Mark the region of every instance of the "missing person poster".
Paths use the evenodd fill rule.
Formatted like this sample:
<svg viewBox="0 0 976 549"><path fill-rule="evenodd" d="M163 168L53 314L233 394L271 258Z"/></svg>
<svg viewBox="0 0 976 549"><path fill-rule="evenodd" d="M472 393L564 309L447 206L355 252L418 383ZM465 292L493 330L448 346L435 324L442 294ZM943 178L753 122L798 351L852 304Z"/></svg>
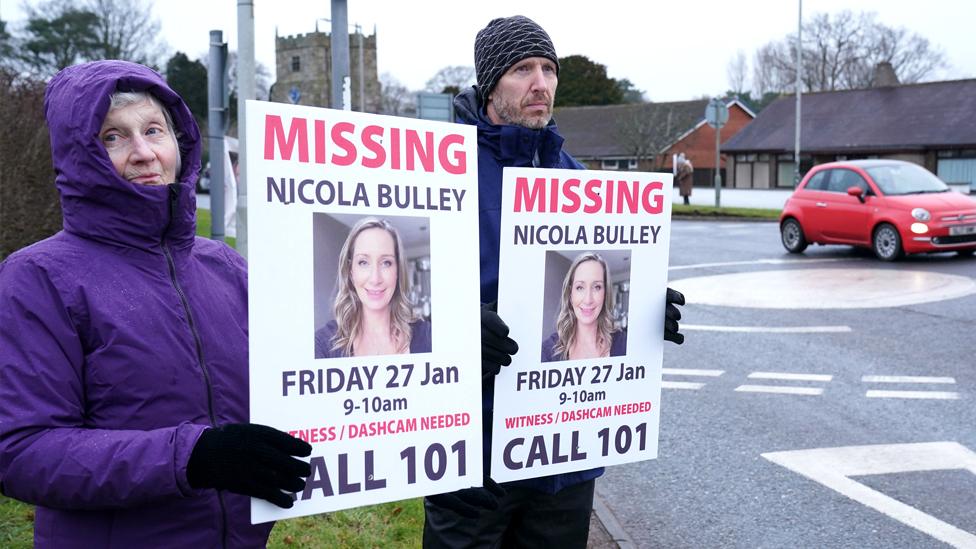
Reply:
<svg viewBox="0 0 976 549"><path fill-rule="evenodd" d="M663 332L671 217L672 174L654 173L506 168L503 177L503 193L498 310L520 347L510 366L503 368L495 380L491 464L491 477L499 483L655 458L657 453Z"/></svg>
<svg viewBox="0 0 976 549"><path fill-rule="evenodd" d="M311 473L304 491L294 494L295 507L285 510L259 499L252 499L252 521L256 523L450 491L482 484L482 465L480 349L470 341L480 328L478 250L478 211L476 135L471 126L265 102L247 101L247 133L250 377L251 421L275 427L312 444Z"/></svg>

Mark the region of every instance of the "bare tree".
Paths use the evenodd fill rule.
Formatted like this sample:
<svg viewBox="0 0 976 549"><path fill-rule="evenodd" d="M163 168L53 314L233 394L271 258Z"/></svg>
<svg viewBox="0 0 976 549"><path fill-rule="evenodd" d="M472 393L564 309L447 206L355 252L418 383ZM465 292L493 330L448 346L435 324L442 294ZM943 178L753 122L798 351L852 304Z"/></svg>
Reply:
<svg viewBox="0 0 976 549"><path fill-rule="evenodd" d="M777 64L780 56L776 50L780 45L776 43L770 43L759 48L755 53L753 59L753 90L760 96L766 93L780 91L784 89L779 84L777 76L779 72L777 69Z"/></svg>
<svg viewBox="0 0 976 549"><path fill-rule="evenodd" d="M160 39L159 22L152 14L151 5L144 0L44 0L34 3L25 3L24 7L27 21L19 35L12 38L25 46L16 54L21 70L46 78L64 67L75 63L103 59L122 59L159 67L162 63L166 44Z"/></svg>
<svg viewBox="0 0 976 549"><path fill-rule="evenodd" d="M158 67L162 63L166 48L165 43L159 40L160 32L160 24L152 12L152 4L144 0L85 0L77 3L98 15L98 22L96 26L96 46L102 59L123 59Z"/></svg>
<svg viewBox="0 0 976 549"><path fill-rule="evenodd" d="M902 28L891 28L877 21L874 13L843 11L835 15L817 14L807 20L803 26L801 83L805 91L826 91L866 87L870 85L875 66L882 61L890 62L901 82L917 82L934 75L946 65L944 54L930 45L927 39ZM754 56L754 88L760 94L768 92L791 92L795 86L795 52L796 34L790 34L785 39L768 43L759 49Z"/></svg>
<svg viewBox="0 0 976 549"><path fill-rule="evenodd" d="M381 113L396 116L409 116L417 110L413 96L405 86L389 73L385 73L380 76L381 90Z"/></svg>
<svg viewBox="0 0 976 549"><path fill-rule="evenodd" d="M744 50L740 49L735 56L731 58L727 67L727 75L728 81L731 91L739 95L744 93L746 86L746 81L748 77L748 64Z"/></svg>
<svg viewBox="0 0 976 549"><path fill-rule="evenodd" d="M915 34L910 34L903 28L896 29L879 25L871 29L872 36L870 42L876 46L867 51L865 57L854 71L858 78L855 82L856 87L862 87L870 84L876 66L883 61L891 64L901 82L908 83L919 82L947 67L944 55L925 38Z"/></svg>
<svg viewBox="0 0 976 549"><path fill-rule="evenodd" d="M426 83L425 90L435 93L451 93L456 95L465 88L474 84L476 79L476 73L474 68L469 66L449 66L441 69Z"/></svg>
<svg viewBox="0 0 976 549"><path fill-rule="evenodd" d="M615 125L619 141L624 147L637 161L639 166L643 160L656 160L657 156L669 145L673 142L682 128L673 107L649 103L642 103L621 113Z"/></svg>

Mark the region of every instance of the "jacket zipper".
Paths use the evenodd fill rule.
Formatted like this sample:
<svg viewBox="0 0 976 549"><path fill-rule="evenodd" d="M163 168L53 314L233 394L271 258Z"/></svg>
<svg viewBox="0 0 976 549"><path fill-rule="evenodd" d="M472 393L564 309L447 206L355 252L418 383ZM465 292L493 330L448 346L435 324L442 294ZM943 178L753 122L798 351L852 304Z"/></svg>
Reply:
<svg viewBox="0 0 976 549"><path fill-rule="evenodd" d="M178 281L174 259L167 243L165 235L168 230L168 224L161 241L161 246L169 268L170 280L179 297L187 318L188 324L193 336L198 359L205 381L207 396L208 414L211 427L216 428L217 424L214 411L213 400L212 380L203 355L201 339L195 324L187 298ZM222 546L227 548L227 514L221 491L217 489L218 501L221 509L222 521ZM169 218L171 223L173 218L178 196L176 187L172 184L169 188Z"/></svg>

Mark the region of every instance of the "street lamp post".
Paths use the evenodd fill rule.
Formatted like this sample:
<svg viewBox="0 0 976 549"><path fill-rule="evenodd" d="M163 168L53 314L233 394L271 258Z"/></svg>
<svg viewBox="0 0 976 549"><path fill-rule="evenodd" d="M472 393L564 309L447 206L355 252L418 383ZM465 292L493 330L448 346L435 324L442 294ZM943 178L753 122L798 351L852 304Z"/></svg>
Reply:
<svg viewBox="0 0 976 549"><path fill-rule="evenodd" d="M802 59L802 0L799 0L798 19L798 28L796 46L796 76L795 81L796 103L795 128L794 174L793 186L796 188L800 181L800 153L801 119L801 98L802 94L801 83Z"/></svg>
<svg viewBox="0 0 976 549"><path fill-rule="evenodd" d="M346 0L331 0L331 17L332 21L331 50L332 72L331 93L332 91L331 106L336 109L344 109L348 107L345 103L344 91L349 73L349 47L348 28L347 5Z"/></svg>

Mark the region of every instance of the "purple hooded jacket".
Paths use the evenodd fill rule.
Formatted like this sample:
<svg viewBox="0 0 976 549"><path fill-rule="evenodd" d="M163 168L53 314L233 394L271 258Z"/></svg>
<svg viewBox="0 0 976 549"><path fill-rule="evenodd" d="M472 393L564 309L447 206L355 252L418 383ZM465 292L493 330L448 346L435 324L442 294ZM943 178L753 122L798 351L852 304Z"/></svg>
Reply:
<svg viewBox="0 0 976 549"><path fill-rule="evenodd" d="M64 220L60 233L11 255L0 267L0 489L5 495L36 505L35 540L36 547L252 547L265 545L272 524L250 525L249 498L227 492L191 489L185 472L192 448L207 426L249 421L246 262L225 244L195 237L195 183L201 152L199 131L186 105L155 71L129 62L103 61L62 70L48 85L45 106ZM179 135L182 170L177 184L157 186L134 185L117 174L98 136L113 91L148 91L170 110Z"/></svg>

